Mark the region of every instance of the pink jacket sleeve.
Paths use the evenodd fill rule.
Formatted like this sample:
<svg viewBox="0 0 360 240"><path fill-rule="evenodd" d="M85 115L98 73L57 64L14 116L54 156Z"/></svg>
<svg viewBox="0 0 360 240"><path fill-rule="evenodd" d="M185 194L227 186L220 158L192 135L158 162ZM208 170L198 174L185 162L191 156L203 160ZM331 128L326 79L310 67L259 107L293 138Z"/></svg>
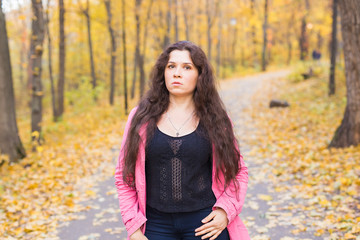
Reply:
<svg viewBox="0 0 360 240"><path fill-rule="evenodd" d="M219 207L225 210L226 213L230 224L241 211L243 206L246 194L248 181L248 170L243 160L243 158L240 154L240 159L239 163L241 163L241 169L237 175L236 178L239 184L239 190L237 193L234 191L235 187L234 188L234 183L231 183L229 187L225 190L217 200L217 201L214 206L214 208Z"/></svg>
<svg viewBox="0 0 360 240"><path fill-rule="evenodd" d="M136 111L135 107L130 113L125 128L121 145L120 152L117 163L115 173L115 183L117 190L118 195L119 203L122 219L124 223L129 236L131 235L146 222L146 218L143 213L139 210L139 206L138 197L136 190L131 188L125 183L123 181L123 174L124 152L124 147L129 130L130 129L131 121Z"/></svg>

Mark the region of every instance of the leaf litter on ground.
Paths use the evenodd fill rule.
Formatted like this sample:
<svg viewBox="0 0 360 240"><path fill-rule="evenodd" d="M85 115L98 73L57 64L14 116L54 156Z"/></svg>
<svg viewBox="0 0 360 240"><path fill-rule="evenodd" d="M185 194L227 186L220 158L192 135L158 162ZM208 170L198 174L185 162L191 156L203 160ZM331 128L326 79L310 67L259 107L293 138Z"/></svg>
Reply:
<svg viewBox="0 0 360 240"><path fill-rule="evenodd" d="M122 132L127 118L118 107L103 106L92 107L81 113L66 113L66 119L58 123L54 123L49 119L45 117L43 127L45 142L37 148L42 150L35 153L27 151L27 157L17 164L4 164L0 169L0 236L9 239L56 239L56 228L60 222L82 218L74 213L89 210L92 206L85 206L80 203L97 196L94 186L101 181L113 175L115 167L115 161L120 147ZM30 126L29 120L19 121L20 129L29 129L25 126ZM23 130L21 139L30 139L30 134ZM25 141L25 147L31 150L31 143Z"/></svg>
<svg viewBox="0 0 360 240"><path fill-rule="evenodd" d="M321 76L300 82L293 82L288 79L272 81L261 88L261 93L253 97L255 105L245 111L252 116L248 123L256 129L251 137L244 139L248 146L252 147L249 153L252 160L263 159L260 164L266 163L266 169L265 178L273 183L274 191L288 197L289 201L282 200L281 209L275 205L271 207L267 216L271 218L272 213L278 214L273 220L274 225L291 224L297 228L291 231L293 235L282 239L290 239L306 229L312 229L315 236L327 239L360 239L360 146L341 149L327 149L337 127L339 126L342 119L346 101L344 76L337 84L337 92L335 96L327 97L327 76ZM290 104L290 108L269 108L268 104L273 97L287 100ZM268 201L272 200L271 196L260 194L257 199ZM254 209L259 207L252 201L250 207ZM289 217L284 217L284 209L290 213ZM255 239L261 239L267 235L257 235Z"/></svg>

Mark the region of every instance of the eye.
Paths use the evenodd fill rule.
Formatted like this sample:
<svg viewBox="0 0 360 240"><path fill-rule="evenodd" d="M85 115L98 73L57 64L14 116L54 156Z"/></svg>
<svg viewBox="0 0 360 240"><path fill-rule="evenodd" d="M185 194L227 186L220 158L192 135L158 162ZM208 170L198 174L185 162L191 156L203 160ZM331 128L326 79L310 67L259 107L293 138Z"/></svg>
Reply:
<svg viewBox="0 0 360 240"><path fill-rule="evenodd" d="M186 70L191 70L193 68L191 66L187 65L184 67Z"/></svg>
<svg viewBox="0 0 360 240"><path fill-rule="evenodd" d="M175 68L175 65L174 64L170 64L169 63L168 68L171 69Z"/></svg>

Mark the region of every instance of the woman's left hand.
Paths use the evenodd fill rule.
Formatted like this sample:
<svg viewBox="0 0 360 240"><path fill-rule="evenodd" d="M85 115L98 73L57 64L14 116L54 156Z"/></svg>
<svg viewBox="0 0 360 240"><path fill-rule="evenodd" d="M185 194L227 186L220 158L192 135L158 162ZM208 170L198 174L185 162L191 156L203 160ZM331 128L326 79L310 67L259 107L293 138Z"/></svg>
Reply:
<svg viewBox="0 0 360 240"><path fill-rule="evenodd" d="M203 235L200 239L205 239L210 238L210 240L213 240L217 238L223 230L227 227L228 223L227 214L223 209L219 208L210 213L207 217L202 220L203 225L195 230L195 236L198 236Z"/></svg>

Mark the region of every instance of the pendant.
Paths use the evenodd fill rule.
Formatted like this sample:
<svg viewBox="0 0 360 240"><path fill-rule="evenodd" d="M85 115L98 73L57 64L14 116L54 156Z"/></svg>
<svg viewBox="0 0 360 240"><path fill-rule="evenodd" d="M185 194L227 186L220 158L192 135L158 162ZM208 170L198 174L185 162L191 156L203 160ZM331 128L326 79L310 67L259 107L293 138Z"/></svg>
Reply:
<svg viewBox="0 0 360 240"><path fill-rule="evenodd" d="M179 135L178 131L176 134L177 138Z"/></svg>

